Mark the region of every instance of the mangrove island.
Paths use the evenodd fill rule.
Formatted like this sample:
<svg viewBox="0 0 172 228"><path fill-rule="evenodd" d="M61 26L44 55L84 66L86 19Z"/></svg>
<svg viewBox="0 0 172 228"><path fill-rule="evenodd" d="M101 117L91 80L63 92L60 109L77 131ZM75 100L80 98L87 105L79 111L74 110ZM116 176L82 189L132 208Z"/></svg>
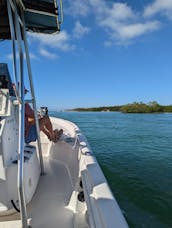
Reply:
<svg viewBox="0 0 172 228"><path fill-rule="evenodd" d="M148 103L138 102L130 103L125 105L111 106L98 107L86 108L76 108L69 111L81 111L90 112L88 111L95 112L109 112L113 111L125 113L159 113L172 112L172 105L161 105L156 102L157 101L153 101Z"/></svg>

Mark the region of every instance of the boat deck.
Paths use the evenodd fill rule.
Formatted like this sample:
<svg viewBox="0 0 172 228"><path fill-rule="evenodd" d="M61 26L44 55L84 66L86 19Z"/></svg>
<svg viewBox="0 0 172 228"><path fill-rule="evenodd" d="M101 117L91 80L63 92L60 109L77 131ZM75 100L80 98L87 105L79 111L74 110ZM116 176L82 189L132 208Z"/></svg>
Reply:
<svg viewBox="0 0 172 228"><path fill-rule="evenodd" d="M86 222L85 215L81 213L77 214L66 206L69 202L72 190L72 184L70 175L67 169L64 164L60 162L53 158L44 157L44 161L45 175L42 175L40 178L37 189L31 201L27 207L27 211L29 220L29 224L34 228L74 228L72 227L79 228L86 228L89 226ZM21 223L19 213L17 213L11 216L4 216L0 218L0 228L8 228L10 227L17 228L21 227ZM54 151L55 154L58 151Z"/></svg>
<svg viewBox="0 0 172 228"><path fill-rule="evenodd" d="M73 227L73 212L66 208L70 195L71 188L70 179L69 175L65 166L57 161L48 158L44 160L45 168L45 175L41 176L38 187L34 196L31 202L28 206L28 217L32 219L30 223L32 227L46 227L53 228L57 227L62 228Z"/></svg>

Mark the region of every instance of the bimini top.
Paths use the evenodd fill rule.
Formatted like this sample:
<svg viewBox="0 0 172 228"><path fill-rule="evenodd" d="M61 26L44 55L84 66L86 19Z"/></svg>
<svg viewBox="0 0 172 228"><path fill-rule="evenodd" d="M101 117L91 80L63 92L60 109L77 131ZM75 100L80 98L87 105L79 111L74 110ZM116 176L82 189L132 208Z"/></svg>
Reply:
<svg viewBox="0 0 172 228"><path fill-rule="evenodd" d="M60 26L61 22L59 22L58 13L58 8L56 0L18 0L17 3L17 7L19 10L19 6L23 9L26 27L26 31L30 31L42 33L49 34L55 33L60 31ZM7 0L0 0L0 39L11 39L10 29L7 8Z"/></svg>

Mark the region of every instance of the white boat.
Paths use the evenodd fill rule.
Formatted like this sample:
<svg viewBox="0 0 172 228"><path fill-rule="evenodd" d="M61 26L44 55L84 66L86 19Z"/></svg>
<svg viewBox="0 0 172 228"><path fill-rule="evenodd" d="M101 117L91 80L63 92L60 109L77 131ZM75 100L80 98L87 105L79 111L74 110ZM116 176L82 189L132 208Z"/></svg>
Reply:
<svg viewBox="0 0 172 228"><path fill-rule="evenodd" d="M24 143L24 108L26 102L31 103L34 109L37 131L39 134L39 126L37 116L37 111L32 80L32 75L26 36L26 30L31 30L34 32L50 33L59 32L63 15L59 16L57 10L57 3L53 0L36 1L24 0L0 0L0 35L0 39L10 39L12 42L14 66L14 75L15 81L20 81L19 96L15 96L11 84L11 78L8 71L7 64L0 64L0 173L0 228L26 228L28 227L37 228L123 228L128 227L127 223L116 200L113 195L86 138L77 126L73 123L63 119L51 117L51 121L53 125L53 129L63 129L63 134L57 143L52 143L42 132L38 137L38 141L27 144ZM25 50L30 85L31 99L26 101L24 97L23 49ZM16 44L18 44L19 54L19 75L17 71ZM7 89L3 84L4 76L8 84ZM62 9L62 2L60 2L60 9Z"/></svg>

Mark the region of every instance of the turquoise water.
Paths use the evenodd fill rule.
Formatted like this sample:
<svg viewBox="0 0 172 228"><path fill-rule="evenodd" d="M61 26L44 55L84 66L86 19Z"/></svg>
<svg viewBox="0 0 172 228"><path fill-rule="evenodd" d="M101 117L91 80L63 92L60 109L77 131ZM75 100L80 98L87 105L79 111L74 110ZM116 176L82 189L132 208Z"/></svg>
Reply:
<svg viewBox="0 0 172 228"><path fill-rule="evenodd" d="M86 136L92 149L98 160L102 168L110 186L127 220L130 227L146 227L165 228L172 227L172 114L125 114L114 112L87 113L77 112L63 112L59 113L51 113L55 116L69 120L77 124Z"/></svg>

